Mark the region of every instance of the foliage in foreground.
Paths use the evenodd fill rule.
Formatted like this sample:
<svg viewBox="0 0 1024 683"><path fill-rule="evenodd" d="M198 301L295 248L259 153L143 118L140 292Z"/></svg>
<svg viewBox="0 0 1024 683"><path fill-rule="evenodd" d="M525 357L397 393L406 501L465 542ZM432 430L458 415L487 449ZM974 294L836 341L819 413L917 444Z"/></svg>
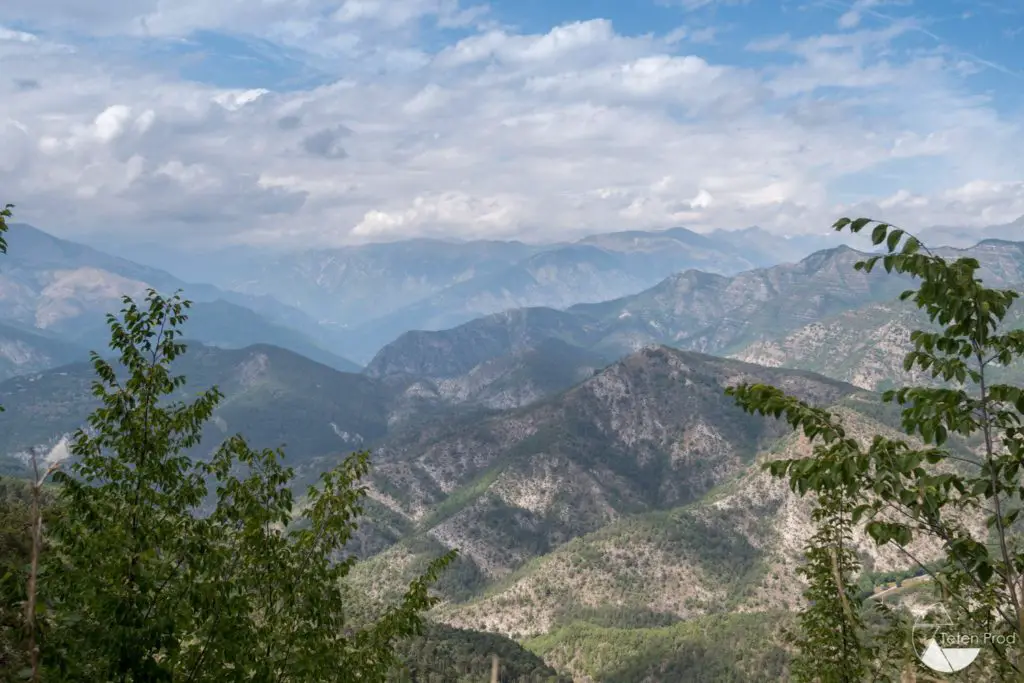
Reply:
<svg viewBox="0 0 1024 683"><path fill-rule="evenodd" d="M986 288L977 274L981 265L971 257L950 262L928 251L917 239L889 225L864 218L840 219L833 228L856 233L873 224L873 244L884 244L888 252L857 263L855 268L869 272L876 265L920 279L920 288L902 293L901 300L912 300L939 330L914 332L904 366L908 371L916 368L945 384L885 391L883 401L900 406L904 433L924 442L922 449L905 441L876 436L866 449L847 433L835 413L808 405L772 386L743 384L727 390L746 411L785 419L815 443L813 457L770 462L771 474L788 479L794 492L818 496L821 530L808 549L811 604L802 613L802 646L795 669L818 670L821 680L858 681L881 671L913 673L912 646L922 651L924 643L899 642L898 637L889 638L881 650L870 642L859 619L861 596L849 589L851 565L843 567L843 535L829 537L824 527L836 523L834 501L847 501L850 524L859 525L878 545L895 547L932 577L953 620L963 629L1006 639L985 649L978 663L964 673L973 681L984 675L1000 680L1022 680L1021 646L1024 635L1024 551L1017 521L1024 492L1020 473L1024 460L1024 388L992 382L992 368L1008 366L1024 356L1024 330L1003 330L1002 324L1019 292ZM914 555L908 546L922 536L936 543L945 551L939 566ZM976 455L965 457L944 446L951 435L981 441ZM971 520L983 520L981 532Z"/></svg>
<svg viewBox="0 0 1024 683"><path fill-rule="evenodd" d="M9 204L0 204L0 254L7 254L7 249L6 234L9 228L7 221L8 218L12 217L12 210L15 205L7 203Z"/></svg>
<svg viewBox="0 0 1024 683"><path fill-rule="evenodd" d="M370 620L356 620L343 581L355 560L341 552L355 529L365 490L357 484L369 468L368 452L355 453L320 479L299 510L290 489L294 472L283 465L280 450L253 451L239 435L228 440L206 461L194 461L181 453L194 445L222 395L215 387L187 404L167 400L185 379L170 374L169 365L186 349L177 339L189 302L150 291L144 309L125 297L121 318L110 316L111 346L121 356L117 365L92 354L97 380L92 388L101 405L72 439L70 467L56 473L55 518L48 523L40 567L35 625L29 637L39 639L38 663L21 674L50 681L383 681L395 662L395 641L421 632L421 614L436 602L427 589L455 553L439 558L410 585L399 604ZM16 595L5 593L5 619ZM212 513L199 514L205 503L212 502ZM15 567L11 574L24 578L24 568Z"/></svg>

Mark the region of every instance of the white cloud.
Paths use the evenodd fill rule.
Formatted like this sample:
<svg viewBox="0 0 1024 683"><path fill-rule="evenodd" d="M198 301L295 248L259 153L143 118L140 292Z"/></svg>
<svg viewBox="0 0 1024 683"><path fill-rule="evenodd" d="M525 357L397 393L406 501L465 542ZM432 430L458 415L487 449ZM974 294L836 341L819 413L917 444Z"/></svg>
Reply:
<svg viewBox="0 0 1024 683"><path fill-rule="evenodd" d="M415 197L408 207L388 212L377 210L368 211L353 231L354 236L375 240L401 237L412 231L422 234L432 234L459 237L477 237L482 229L488 234L507 237L516 234L518 212L516 198L499 196L487 197L472 196L461 192L448 192L443 194Z"/></svg>
<svg viewBox="0 0 1024 683"><path fill-rule="evenodd" d="M122 105L112 105L99 114L94 121L93 126L93 132L95 136L100 142L109 143L121 134L125 124L130 117L131 111L129 107Z"/></svg>
<svg viewBox="0 0 1024 683"><path fill-rule="evenodd" d="M689 203L690 208L695 209L704 209L711 206L714 200L711 194L702 188L698 193Z"/></svg>
<svg viewBox="0 0 1024 683"><path fill-rule="evenodd" d="M622 36L607 19L572 22L535 35L481 22L486 13L475 5L447 0L256 2L179 3L58 0L10 0L0 8L0 21L55 29L69 16L94 35L187 35L191 30L226 28L300 46L339 75L338 81L307 89L222 88L181 80L167 64L65 46L72 38L41 32L13 38L0 31L0 56L12 80L0 80L6 121L0 121L0 185L23 219L66 234L99 228L127 232L145 230L185 238L314 244L420 235L492 236L553 239L619 227L656 228L682 223L698 229L762 226L789 233L820 228L858 205L917 224L1006 222L1021 214L1024 134L1018 121L972 91L958 60L934 54L902 55L892 47L912 26L902 22L810 37L766 37L748 46L766 54L755 66L723 63L704 50L690 29L663 36ZM430 51L420 42L416 27L424 17L462 30L463 38ZM924 160L921 172L860 192L857 182L892 164Z"/></svg>
<svg viewBox="0 0 1024 683"><path fill-rule="evenodd" d="M606 45L615 41L617 37L610 21L603 19L588 20L554 27L550 32L540 35L511 35L502 30L493 30L464 39L442 52L438 57L438 64L445 66L460 66L493 59L514 64L519 63L550 63L550 60L560 59L572 53Z"/></svg>
<svg viewBox="0 0 1024 683"><path fill-rule="evenodd" d="M914 227L937 225L961 225L975 227L1008 223L1024 215L1024 181L997 181L977 180L927 196L902 189L889 196L874 202L862 202L841 208L869 215L884 215L886 220Z"/></svg>
<svg viewBox="0 0 1024 683"><path fill-rule="evenodd" d="M26 43L32 43L38 41L38 37L30 33L11 29L0 26L0 41L4 41Z"/></svg>

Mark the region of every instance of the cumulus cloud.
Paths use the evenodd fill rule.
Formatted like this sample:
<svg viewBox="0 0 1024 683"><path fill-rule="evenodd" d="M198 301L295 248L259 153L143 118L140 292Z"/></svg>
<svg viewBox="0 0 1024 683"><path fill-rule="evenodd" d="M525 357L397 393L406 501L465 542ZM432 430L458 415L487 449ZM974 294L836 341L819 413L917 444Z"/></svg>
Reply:
<svg viewBox="0 0 1024 683"><path fill-rule="evenodd" d="M869 25L864 19L877 3L863 0L847 6L858 13L818 35L759 36L746 42L746 58L726 59L722 50L706 51L692 29L626 36L606 17L581 20L530 33L494 22L484 6L455 0L231 1L214 3L153 1L7 0L0 9L0 39L6 79L0 85L5 110L0 122L0 200L18 202L19 217L64 234L98 230L241 242L321 244L427 235L556 239L599 230L687 225L700 230L758 225L789 234L823 229L840 213L860 208L914 225L1005 223L1024 213L1021 120L974 87L961 59L939 51L900 48L914 24L902 20ZM200 74L185 79L167 51L198 31L228 30L289 48L289 59L303 59L334 75L302 89L278 86L269 76L260 87L227 87ZM116 37L107 51L82 34ZM914 175L892 175L893 164L916 164ZM424 21L443 31L424 38Z"/></svg>

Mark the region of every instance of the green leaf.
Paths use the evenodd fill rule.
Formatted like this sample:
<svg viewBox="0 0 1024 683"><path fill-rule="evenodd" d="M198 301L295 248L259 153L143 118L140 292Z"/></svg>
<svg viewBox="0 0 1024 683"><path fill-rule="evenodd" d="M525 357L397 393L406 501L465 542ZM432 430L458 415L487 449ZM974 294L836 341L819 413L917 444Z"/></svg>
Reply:
<svg viewBox="0 0 1024 683"><path fill-rule="evenodd" d="M896 229L888 234L886 242L888 250L892 253L896 248L904 234L902 230Z"/></svg>
<svg viewBox="0 0 1024 683"><path fill-rule="evenodd" d="M872 243L875 245L881 244L885 240L887 231L887 226L882 224L875 227L872 232Z"/></svg>
<svg viewBox="0 0 1024 683"><path fill-rule="evenodd" d="M870 218L856 218L850 225L851 232L855 233L859 232L867 225L873 222Z"/></svg>

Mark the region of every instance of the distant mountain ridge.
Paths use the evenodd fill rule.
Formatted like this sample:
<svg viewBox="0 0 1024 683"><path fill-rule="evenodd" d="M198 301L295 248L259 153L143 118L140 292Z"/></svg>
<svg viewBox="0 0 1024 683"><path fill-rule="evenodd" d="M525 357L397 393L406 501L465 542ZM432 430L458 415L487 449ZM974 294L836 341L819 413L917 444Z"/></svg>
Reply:
<svg viewBox="0 0 1024 683"><path fill-rule="evenodd" d="M389 429L389 392L382 384L360 374L342 372L285 349L259 343L243 349L224 349L186 340L187 352L172 365L172 372L186 376L187 382L173 397L185 401L193 400L200 392L217 385L225 396L204 433L204 440L190 455L204 457L230 434L242 432L260 449L287 445L293 464L301 467L322 456L350 451L379 440ZM99 405L90 388L96 377L91 362L79 362L0 381L0 404L6 408L0 415L0 459L12 467L30 448L61 449L60 439L83 427L88 414Z"/></svg>
<svg viewBox="0 0 1024 683"><path fill-rule="evenodd" d="M81 350L81 359L88 358L85 349L104 351L109 333L104 315L119 311L124 294L140 300L148 287L168 295L179 289L192 301L190 332L207 343L238 348L260 341L287 347L342 370L359 370L359 366L327 350L330 345L322 328L308 316L267 296L252 296L221 290L210 285L185 283L163 270L137 264L78 243L62 240L25 224L13 224L8 235L9 252L0 259L0 324L43 335L29 350L29 338L22 334L17 357L25 360L0 371L7 376L73 361L72 346ZM63 341L65 352L48 354L44 349L46 337ZM10 331L0 332L0 342L12 339Z"/></svg>
<svg viewBox="0 0 1024 683"><path fill-rule="evenodd" d="M777 339L814 322L871 304L888 304L912 284L911 278L879 269L871 273L856 271L853 265L869 255L844 245L812 254L797 263L750 270L729 276L695 270L680 272L637 294L593 304L578 304L562 311L548 308L515 309L483 317L443 331L409 331L383 347L368 364L366 372L374 376L409 374L442 377L553 337L612 361L647 345L657 344L721 355L736 353L756 343ZM982 277L995 284L1024 283L1024 243L990 240L967 250L938 249L937 253L953 258L967 253L978 258L982 266Z"/></svg>
<svg viewBox="0 0 1024 683"><path fill-rule="evenodd" d="M366 364L380 348L408 330L444 330L484 315L522 307L564 308L581 303L596 303L630 295L651 287L670 275L692 269L730 276L743 271L797 262L816 251L856 242L867 245L866 238L838 233L824 226L820 232L782 236L755 226L737 230L718 230L702 234L680 226L658 231L632 230L592 234L575 240L540 244L482 239L464 241L420 238L359 245L276 252L247 247L199 257L186 270L225 289L253 296L271 296L306 314L306 326L295 320L279 320L331 346L335 353ZM1024 232L1020 220L1010 224L975 230L957 229L958 246L970 246L985 238L1018 239ZM149 246L135 250L151 262L162 261L166 254ZM946 229L932 228L919 231L930 243ZM118 245L119 253L133 254L131 246ZM238 302L260 311L252 302Z"/></svg>
<svg viewBox="0 0 1024 683"><path fill-rule="evenodd" d="M489 313L529 306L563 308L579 303L594 303L631 294L651 286L672 273L692 268L727 274L796 259L820 247L841 241L828 235L786 240L755 227L736 233L720 231L704 235L679 227L661 231L624 231L591 235L572 242L532 245L514 241L474 240L464 242L420 239L275 254L227 254L206 268L210 280L222 287L253 295L271 295L315 318L338 343L338 353L366 363L379 348L409 329L441 330Z"/></svg>
<svg viewBox="0 0 1024 683"><path fill-rule="evenodd" d="M974 229L948 226L937 226L923 230L920 235L921 239L931 246L943 246L957 248L964 248L975 244L980 241L991 240L1019 241L1024 239L1024 215L1007 224L997 224Z"/></svg>
<svg viewBox="0 0 1024 683"><path fill-rule="evenodd" d="M422 375L376 377L360 372L348 372L288 349L259 343L242 348L227 348L207 345L186 337L187 352L171 369L188 379L175 398L189 400L215 384L227 395L206 430L207 438L192 454L200 458L230 433L242 432L261 448L285 445L293 464L316 468L322 459L363 447L372 447L387 435L401 429L415 430L423 421L528 405L579 383L607 365L608 361L575 347L551 339L436 380ZM59 445L60 438L83 426L88 413L98 405L90 389L95 373L91 363L79 360L85 352L75 346L65 352L72 357L72 362L0 379L0 402L7 410L0 413L0 470L18 467L18 456L35 447L48 451ZM0 324L0 360L3 356L5 327ZM183 327L187 334L193 326L191 318ZM57 351L66 351L60 342L54 342Z"/></svg>

